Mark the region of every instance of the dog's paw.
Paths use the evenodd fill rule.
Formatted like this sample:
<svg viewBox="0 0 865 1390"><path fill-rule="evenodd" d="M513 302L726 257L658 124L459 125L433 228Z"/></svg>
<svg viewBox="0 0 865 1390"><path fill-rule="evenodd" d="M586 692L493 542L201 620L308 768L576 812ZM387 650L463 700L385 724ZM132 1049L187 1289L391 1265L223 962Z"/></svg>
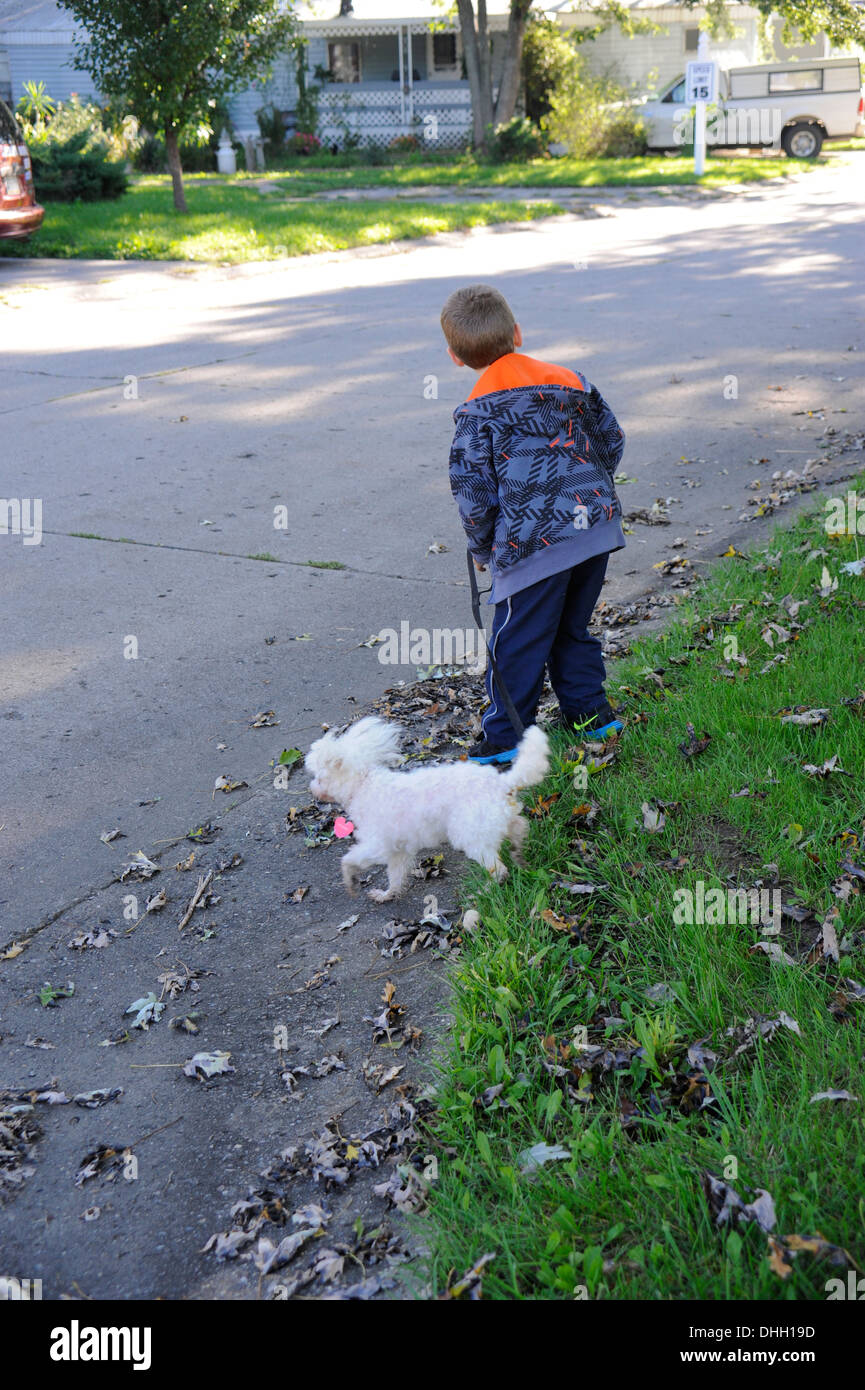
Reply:
<svg viewBox="0 0 865 1390"><path fill-rule="evenodd" d="M378 903L383 903L392 900L395 895L391 890L377 889L373 888L368 890L368 894L371 899Z"/></svg>

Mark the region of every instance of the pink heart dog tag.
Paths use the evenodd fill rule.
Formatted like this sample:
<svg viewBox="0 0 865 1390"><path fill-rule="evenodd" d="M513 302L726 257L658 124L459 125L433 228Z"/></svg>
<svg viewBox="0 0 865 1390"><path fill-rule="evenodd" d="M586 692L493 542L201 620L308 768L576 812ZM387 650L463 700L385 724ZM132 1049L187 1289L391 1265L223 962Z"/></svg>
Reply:
<svg viewBox="0 0 865 1390"><path fill-rule="evenodd" d="M334 822L334 833L337 838L347 838L354 832L354 823L339 815Z"/></svg>

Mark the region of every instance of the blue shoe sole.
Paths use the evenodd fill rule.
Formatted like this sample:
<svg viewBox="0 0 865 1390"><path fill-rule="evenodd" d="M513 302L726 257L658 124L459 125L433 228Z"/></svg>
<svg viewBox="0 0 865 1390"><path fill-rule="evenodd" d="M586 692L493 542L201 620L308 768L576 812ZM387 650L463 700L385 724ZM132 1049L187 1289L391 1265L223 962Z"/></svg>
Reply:
<svg viewBox="0 0 865 1390"><path fill-rule="evenodd" d="M497 764L505 764L510 762L516 757L517 749L514 748L500 753L481 757L470 757L467 759L480 765L496 763Z"/></svg>
<svg viewBox="0 0 865 1390"><path fill-rule="evenodd" d="M602 741L614 734L622 731L624 727L623 723L618 720L613 720L599 729L591 731L584 737Z"/></svg>

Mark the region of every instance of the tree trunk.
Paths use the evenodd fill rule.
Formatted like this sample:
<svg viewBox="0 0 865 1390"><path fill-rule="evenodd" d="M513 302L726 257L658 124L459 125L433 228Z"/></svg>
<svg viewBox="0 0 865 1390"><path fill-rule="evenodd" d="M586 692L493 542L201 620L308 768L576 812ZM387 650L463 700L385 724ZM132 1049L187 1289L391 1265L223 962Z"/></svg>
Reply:
<svg viewBox="0 0 865 1390"><path fill-rule="evenodd" d="M485 0L481 0L482 10L482 32L479 33L480 25L476 28L473 0L457 0L457 4L472 103L473 131L473 144L475 148L484 148L487 137L487 126L492 125L493 113L488 38L486 24ZM485 51L486 63L482 62Z"/></svg>
<svg viewBox="0 0 865 1390"><path fill-rule="evenodd" d="M494 117L493 112L492 69L490 42L487 17L486 0L478 0L477 11L478 57L480 81L480 89L482 96L482 113L484 125L484 145L488 135L488 127L492 126Z"/></svg>
<svg viewBox="0 0 865 1390"><path fill-rule="evenodd" d="M174 203L175 209L183 214L188 212L183 183L183 178L181 161L176 128L172 127L165 127L165 138L169 169L172 179Z"/></svg>
<svg viewBox="0 0 865 1390"><path fill-rule="evenodd" d="M496 126L508 122L514 115L519 94L521 81L521 65L524 37L532 0L511 0L505 53L499 90L495 108L494 122Z"/></svg>

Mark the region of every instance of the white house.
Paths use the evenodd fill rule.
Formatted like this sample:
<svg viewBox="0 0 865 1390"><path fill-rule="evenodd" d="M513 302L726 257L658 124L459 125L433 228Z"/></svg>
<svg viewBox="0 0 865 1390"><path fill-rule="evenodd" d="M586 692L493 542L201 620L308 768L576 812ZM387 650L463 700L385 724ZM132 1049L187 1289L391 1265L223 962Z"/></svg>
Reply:
<svg viewBox="0 0 865 1390"><path fill-rule="evenodd" d="M319 134L325 143L343 146L348 142L385 145L400 135L413 134L427 146L453 146L467 141L471 126L471 104L456 13L447 14L440 0L303 0L296 9L306 39L307 83L317 85L315 70L329 75L319 86ZM53 100L67 100L72 93L98 98L89 75L72 67L75 26L71 13L49 0L0 0L0 96L17 102L27 80L42 81ZM695 51L703 9L654 0L631 0L629 7L658 26L657 32L626 37L617 26L610 28L582 48L592 66L636 90L663 84L680 74ZM237 134L257 133L256 110L269 103L282 112L287 130L292 130L298 92L295 53L287 52L275 62L270 79L234 96L229 106ZM746 4L731 3L728 8L735 27L734 37L713 42L711 52L723 65L758 62L766 57L758 11ZM590 0L575 8L575 0L541 0L537 8L567 27L594 24ZM495 80L501 64L509 0L486 0ZM804 56L832 51L823 39L792 52ZM769 35L775 56L786 55L775 27Z"/></svg>

